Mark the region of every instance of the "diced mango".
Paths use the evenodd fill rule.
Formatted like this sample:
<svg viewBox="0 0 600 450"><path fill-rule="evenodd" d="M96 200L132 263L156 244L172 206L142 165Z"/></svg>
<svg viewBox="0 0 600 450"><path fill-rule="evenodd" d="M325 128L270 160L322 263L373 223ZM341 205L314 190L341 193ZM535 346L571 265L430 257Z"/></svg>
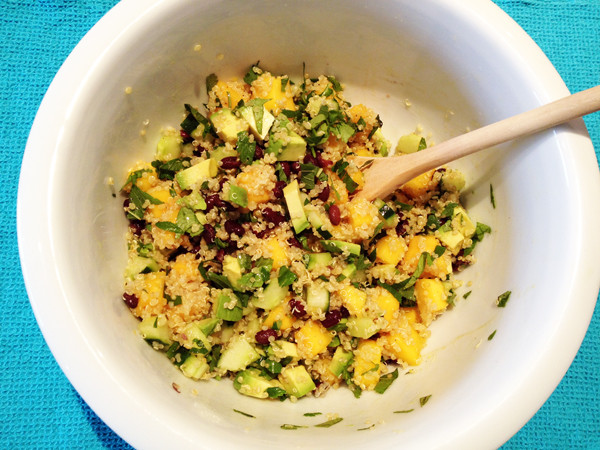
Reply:
<svg viewBox="0 0 600 450"><path fill-rule="evenodd" d="M388 291L378 286L375 300L378 306L383 313L383 317L390 325L394 318L395 314L399 309L399 303L397 299Z"/></svg>
<svg viewBox="0 0 600 450"><path fill-rule="evenodd" d="M421 318L426 326L430 324L433 319L447 308L448 304L446 300L447 295L442 282L438 279L419 279L415 284L415 289L414 291Z"/></svg>
<svg viewBox="0 0 600 450"><path fill-rule="evenodd" d="M338 295L341 297L342 303L348 310L351 315L355 316L359 316L363 315L366 302L367 296L366 292L359 289L351 285L349 285L338 291Z"/></svg>
<svg viewBox="0 0 600 450"><path fill-rule="evenodd" d="M202 279L200 272L198 270L198 262L195 257L194 253L186 253L177 256L175 260L170 265L170 274L182 280L193 280L197 278Z"/></svg>
<svg viewBox="0 0 600 450"><path fill-rule="evenodd" d="M285 308L284 303L282 303L271 310L268 315L263 322L263 326L265 326L268 328L272 328L275 322L279 322L279 329L283 331L287 330L291 328L296 319L292 316L287 314Z"/></svg>
<svg viewBox="0 0 600 450"><path fill-rule="evenodd" d="M359 190L363 188L365 183L365 178L363 172L357 169L358 170L350 171L348 172L350 177L357 185L356 189Z"/></svg>
<svg viewBox="0 0 600 450"><path fill-rule="evenodd" d="M417 323L420 323L420 317L418 309L418 307L403 307L399 309L400 315L400 317L406 318L409 324L413 325Z"/></svg>
<svg viewBox="0 0 600 450"><path fill-rule="evenodd" d="M156 185L159 181L156 175L155 169L151 165L150 163L144 162L137 162L135 166L128 171L127 178L134 172L141 170L145 170L141 177L137 179L135 183L138 188L145 192Z"/></svg>
<svg viewBox="0 0 600 450"><path fill-rule="evenodd" d="M376 245L376 258L379 262L396 266L403 258L407 250L407 245L402 237L388 235L381 238Z"/></svg>
<svg viewBox="0 0 600 450"><path fill-rule="evenodd" d="M380 346L375 341L369 340L364 340L359 343L358 347L354 352L354 368L353 381L364 390L372 390L380 380L382 351Z"/></svg>
<svg viewBox="0 0 600 450"><path fill-rule="evenodd" d="M441 244L434 235L416 235L410 241L402 263L404 270L412 274L417 267L419 259L422 253L427 252L435 259L431 265L426 265L421 276L422 278L431 277L446 278L447 275L452 272L452 268L450 252L446 251L442 256L436 258L435 249Z"/></svg>
<svg viewBox="0 0 600 450"><path fill-rule="evenodd" d="M371 157L376 156L370 150L365 147L361 145L362 146L356 146L352 148L353 152L358 156L365 157ZM363 181L364 183L364 179L363 177Z"/></svg>
<svg viewBox="0 0 600 450"><path fill-rule="evenodd" d="M264 73L257 78L252 84L253 96L255 98L270 99L264 105L267 110L276 116L284 109L295 110L296 106L293 100L293 93L289 82L282 90L282 77L275 77L268 73Z"/></svg>
<svg viewBox="0 0 600 450"><path fill-rule="evenodd" d="M299 354L302 359L312 359L325 350L333 338L332 334L322 325L318 321L309 320L295 333L295 340L298 347Z"/></svg>
<svg viewBox="0 0 600 450"><path fill-rule="evenodd" d="M401 190L407 195L412 198L416 198L420 197L425 194L429 191L434 187L432 181L433 175L436 170L431 170L414 178L401 186Z"/></svg>
<svg viewBox="0 0 600 450"><path fill-rule="evenodd" d="M348 211L350 218L350 222L353 227L356 228L367 226L373 223L378 213L378 209L374 204L363 198L354 198L348 205Z"/></svg>
<svg viewBox="0 0 600 450"><path fill-rule="evenodd" d="M330 172L330 193L328 201L333 202L338 205L348 202L349 197L348 192L344 183L336 174Z"/></svg>
<svg viewBox="0 0 600 450"><path fill-rule="evenodd" d="M256 164L254 165L246 166L241 173L239 173L234 184L247 190L248 205L249 209L256 209L257 204L264 203L270 200L275 184L276 178L274 168L269 165Z"/></svg>
<svg viewBox="0 0 600 450"><path fill-rule="evenodd" d="M426 341L412 326L405 322L405 327L394 331L390 333L382 333L377 341L379 345L383 347L385 353L398 361L403 361L409 365L418 365L420 361L421 352L425 345Z"/></svg>
<svg viewBox="0 0 600 450"><path fill-rule="evenodd" d="M277 270L281 267L287 265L289 261L287 254L287 250L289 249L289 245L287 243L276 238L271 238L265 241L265 243L267 254L265 255L273 259L273 265L272 269Z"/></svg>
<svg viewBox="0 0 600 450"><path fill-rule="evenodd" d="M240 100L249 101L250 96L242 82L236 80L224 81L219 80L213 88L213 92L215 93L223 107L228 108L234 108L238 104Z"/></svg>
<svg viewBox="0 0 600 450"><path fill-rule="evenodd" d="M363 104L357 104L353 106L348 110L348 115L350 119L353 123L357 123L362 117L364 121L368 121L374 114L373 110L372 110Z"/></svg>
<svg viewBox="0 0 600 450"><path fill-rule="evenodd" d="M166 273L162 271L158 271L140 275L144 278L140 288L134 292L138 299L138 305L133 310L134 315L143 319L147 317L160 314L166 304L166 301L164 297L164 292Z"/></svg>
<svg viewBox="0 0 600 450"><path fill-rule="evenodd" d="M162 202L161 204L149 204L147 211L158 221L175 221L179 208L177 207L173 218L172 208L173 204L172 197L168 189L160 186L159 186L148 189L148 194ZM164 217L167 212L170 217Z"/></svg>

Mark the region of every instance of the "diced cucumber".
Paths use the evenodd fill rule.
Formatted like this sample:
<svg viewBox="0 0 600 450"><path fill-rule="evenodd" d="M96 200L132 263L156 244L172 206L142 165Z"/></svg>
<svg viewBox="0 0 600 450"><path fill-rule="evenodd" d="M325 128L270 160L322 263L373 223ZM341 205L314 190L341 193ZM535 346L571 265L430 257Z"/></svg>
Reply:
<svg viewBox="0 0 600 450"><path fill-rule="evenodd" d="M243 119L236 117L230 108L223 108L210 115L210 120L213 124L215 130L219 137L225 141L234 144L237 140L238 132L247 131L249 127L248 123Z"/></svg>
<svg viewBox="0 0 600 450"><path fill-rule="evenodd" d="M361 245L349 242L336 240L320 240L321 243L326 250L332 253L340 253L347 252L354 255L360 255L361 249Z"/></svg>
<svg viewBox="0 0 600 450"><path fill-rule="evenodd" d="M347 323L347 331L351 336L360 338L367 339L372 336L380 330L380 328L371 318L367 317L349 317Z"/></svg>
<svg viewBox="0 0 600 450"><path fill-rule="evenodd" d="M210 154L210 159L214 159L216 162L220 162L223 158L227 157L238 156L238 152L233 148L224 146L220 146L213 150Z"/></svg>
<svg viewBox="0 0 600 450"><path fill-rule="evenodd" d="M236 372L244 369L249 365L260 358L259 354L253 346L248 341L244 336L238 335L231 339L223 351L217 364L220 369Z"/></svg>
<svg viewBox="0 0 600 450"><path fill-rule="evenodd" d="M143 273L155 272L159 270L159 265L153 258L134 255L129 260L127 266L125 270L125 277L129 279L133 280L138 274Z"/></svg>
<svg viewBox="0 0 600 450"><path fill-rule="evenodd" d="M324 285L315 283L313 283L305 288L307 311L310 314L315 314L324 313L329 310L330 298L330 294Z"/></svg>
<svg viewBox="0 0 600 450"><path fill-rule="evenodd" d="M162 315L148 317L144 319L139 323L138 328L139 332L145 340L151 342L156 341L169 346L172 342L170 338L170 330L165 316L161 314Z"/></svg>
<svg viewBox="0 0 600 450"><path fill-rule="evenodd" d="M332 236L330 232L322 228L324 223L323 217L316 211L311 211L307 214L307 218L310 224L316 232L320 235L325 239L329 239Z"/></svg>
<svg viewBox="0 0 600 450"><path fill-rule="evenodd" d="M316 388L314 382L306 370L304 366L298 366L292 367L286 366L278 377L284 388L289 395L298 398L302 397Z"/></svg>
<svg viewBox="0 0 600 450"><path fill-rule="evenodd" d="M275 340L267 349L267 355L271 357L275 357L279 359L283 359L287 357L290 357L298 360L299 356L296 343L289 342L284 340Z"/></svg>
<svg viewBox="0 0 600 450"><path fill-rule="evenodd" d="M330 371L335 375L339 377L344 370L352 363L353 359L353 353L348 351L344 350L342 346L337 347L329 366Z"/></svg>
<svg viewBox="0 0 600 450"><path fill-rule="evenodd" d="M200 321L194 321L184 327L182 334L186 338L181 342L187 349L195 349L203 353L208 353L212 349L212 345L206 334L201 330L206 329L205 324L201 324Z"/></svg>
<svg viewBox="0 0 600 450"><path fill-rule="evenodd" d="M209 370L209 366L205 358L203 356L192 354L187 357L183 363L179 366L184 375L194 380L198 380Z"/></svg>
<svg viewBox="0 0 600 450"><path fill-rule="evenodd" d="M196 322L198 327L203 333L206 336L210 336L208 335L212 334L216 327L220 322L220 319L216 318L208 318L200 320Z"/></svg>
<svg viewBox="0 0 600 450"><path fill-rule="evenodd" d="M391 207L381 199L376 199L373 203L378 209L381 216L383 220L383 227L386 228L394 227L397 215Z"/></svg>
<svg viewBox="0 0 600 450"><path fill-rule="evenodd" d="M238 372L235 376L233 383L236 390L238 390L241 394L257 398L267 398L268 396L267 389L274 387L281 387L281 383L275 379L270 380L262 376L261 375L259 370L254 368L251 368Z"/></svg>
<svg viewBox="0 0 600 450"><path fill-rule="evenodd" d="M269 282L269 283L262 293L252 298L251 301L255 307L267 310L271 310L280 304L285 298L289 291L289 286L281 287L277 277L272 277Z"/></svg>
<svg viewBox="0 0 600 450"><path fill-rule="evenodd" d="M386 139L383 135L380 127L373 134L372 136L376 149L381 156L388 156L391 149L391 142Z"/></svg>
<svg viewBox="0 0 600 450"><path fill-rule="evenodd" d="M227 321L234 322L241 320L243 316L243 309L238 300L236 296L232 294L221 293L217 299L216 317L223 320Z"/></svg>
<svg viewBox="0 0 600 450"><path fill-rule="evenodd" d="M464 187L466 183L465 177L463 173L456 170L450 170L443 171L441 178L441 186L444 191L461 191Z"/></svg>
<svg viewBox="0 0 600 450"><path fill-rule="evenodd" d="M333 258L331 254L326 252L321 253L312 253L308 255L308 259L307 268L308 270L312 270L318 267L324 267L328 266L331 262Z"/></svg>
<svg viewBox="0 0 600 450"><path fill-rule="evenodd" d="M419 136L414 133L411 133L400 137L397 144L395 153L398 154L402 153L406 154L410 153L414 153L425 148L426 148L426 144L425 139Z"/></svg>
<svg viewBox="0 0 600 450"><path fill-rule="evenodd" d="M161 136L157 145L156 154L156 159L162 161L169 161L180 157L182 148L182 139L180 135L173 133L169 133Z"/></svg>
<svg viewBox="0 0 600 450"><path fill-rule="evenodd" d="M339 277L338 278L339 282L347 278L351 278L356 274L357 270L357 268L355 264L347 264L342 271Z"/></svg>

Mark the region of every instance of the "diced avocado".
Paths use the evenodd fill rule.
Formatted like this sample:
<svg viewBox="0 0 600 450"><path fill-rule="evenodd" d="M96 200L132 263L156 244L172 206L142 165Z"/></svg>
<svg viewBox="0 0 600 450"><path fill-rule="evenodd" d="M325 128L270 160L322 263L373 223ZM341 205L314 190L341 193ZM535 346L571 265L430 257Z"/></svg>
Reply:
<svg viewBox="0 0 600 450"><path fill-rule="evenodd" d="M191 189L195 186L200 184L206 180L214 177L217 175L218 169L217 162L213 159L207 159L186 169L178 172L175 176L175 178L181 188L185 190Z"/></svg>
<svg viewBox="0 0 600 450"><path fill-rule="evenodd" d="M238 298L234 294L229 294L221 293L217 299L216 318L224 320L234 322L241 320L243 316L243 309L239 302Z"/></svg>
<svg viewBox="0 0 600 450"><path fill-rule="evenodd" d="M300 135L288 128L289 120L281 115L278 119L279 123L278 126L273 127L270 135L269 144L265 150L269 153L274 153L277 157L278 161L301 161L306 154L307 143Z"/></svg>
<svg viewBox="0 0 600 450"><path fill-rule="evenodd" d="M372 138L373 138L376 149L381 156L388 156L391 149L391 142L386 139L383 135L381 128L378 128L373 134Z"/></svg>
<svg viewBox="0 0 600 450"><path fill-rule="evenodd" d="M296 343L289 342L284 340L275 340L267 349L267 353L269 357L275 357L279 359L283 359L289 357L298 360L299 356Z"/></svg>
<svg viewBox="0 0 600 450"><path fill-rule="evenodd" d="M209 366L205 358L201 355L191 354L185 360L179 367L185 376L195 380L199 380L209 369Z"/></svg>
<svg viewBox="0 0 600 450"><path fill-rule="evenodd" d="M232 184L230 186L228 197L228 201L241 207L245 209L248 205L248 194L246 189Z"/></svg>
<svg viewBox="0 0 600 450"><path fill-rule="evenodd" d="M360 255L361 249L361 245L349 242L336 240L320 240L321 243L326 250L333 253L340 253L347 252L354 255Z"/></svg>
<svg viewBox="0 0 600 450"><path fill-rule="evenodd" d="M471 220L464 208L458 206L454 208L452 222L452 227L458 231L459 231L466 237L471 237L475 233L476 227Z"/></svg>
<svg viewBox="0 0 600 450"><path fill-rule="evenodd" d="M335 375L339 377L344 370L352 363L353 359L353 353L349 351L345 351L342 346L337 347L329 366L330 371Z"/></svg>
<svg viewBox="0 0 600 450"><path fill-rule="evenodd" d="M205 336L208 336L213 333L217 325L220 321L217 317L214 318L210 317L212 318L208 318L197 321L197 325L200 330L202 331Z"/></svg>
<svg viewBox="0 0 600 450"><path fill-rule="evenodd" d="M333 258L331 254L326 252L320 253L314 253L308 254L308 258L307 269L312 270L318 267L325 267L329 265Z"/></svg>
<svg viewBox="0 0 600 450"><path fill-rule="evenodd" d="M165 345L170 345L172 342L170 338L170 330L165 316L161 314L162 315L147 317L140 322L137 329L144 339L150 342L155 341L159 342Z"/></svg>
<svg viewBox="0 0 600 450"><path fill-rule="evenodd" d="M249 126L245 120L237 117L230 108L223 108L210 115L210 121L212 122L216 132L221 139L232 144L236 142L238 137L238 132L247 131Z"/></svg>
<svg viewBox="0 0 600 450"><path fill-rule="evenodd" d="M190 194L179 199L177 203L182 206L188 207L195 211L201 211L205 210L207 206L205 200L198 190L193 190Z"/></svg>
<svg viewBox="0 0 600 450"><path fill-rule="evenodd" d="M315 314L324 313L329 310L330 298L330 293L323 284L313 283L305 287L305 292L307 308L307 312L310 314Z"/></svg>
<svg viewBox="0 0 600 450"><path fill-rule="evenodd" d="M239 372L235 376L233 383L236 390L245 395L257 398L267 398L268 396L267 389L274 387L282 387L278 380L273 379L269 380L261 375L259 370L255 368L250 368Z"/></svg>
<svg viewBox="0 0 600 450"><path fill-rule="evenodd" d="M439 239L453 254L457 254L461 248L465 238L470 237L475 233L475 226L464 209L460 206L456 206L453 211L452 220L440 227L436 234Z"/></svg>
<svg viewBox="0 0 600 450"><path fill-rule="evenodd" d="M300 192L297 180L295 180L288 184L283 190L284 196L292 224L296 233L299 233L310 226L306 216L300 194Z"/></svg>
<svg viewBox="0 0 600 450"><path fill-rule="evenodd" d="M238 109L240 116L248 123L251 131L257 139L264 141L276 118L262 105L262 117L257 117L257 114L253 105L248 104Z"/></svg>
<svg viewBox="0 0 600 450"><path fill-rule="evenodd" d="M213 159L219 162L224 158L227 157L238 156L238 152L233 148L225 146L220 146L213 150L210 154L210 159Z"/></svg>
<svg viewBox="0 0 600 450"><path fill-rule="evenodd" d="M254 297L250 300L254 306L266 310L271 310L280 304L288 294L289 290L289 286L281 287L279 283L277 276L271 278L267 286L260 295Z"/></svg>
<svg viewBox="0 0 600 450"><path fill-rule="evenodd" d="M440 228L437 233L437 236L442 244L448 248L453 254L457 254L460 250L465 238L461 232L454 230L450 229L446 229Z"/></svg>
<svg viewBox="0 0 600 450"><path fill-rule="evenodd" d="M134 255L129 260L127 266L125 270L125 277L129 279L134 279L137 274L144 273L155 272L159 270L158 264L153 258Z"/></svg>
<svg viewBox="0 0 600 450"><path fill-rule="evenodd" d="M360 338L367 339L379 331L380 327L369 317L349 317L347 323L347 331L351 336Z"/></svg>
<svg viewBox="0 0 600 450"><path fill-rule="evenodd" d="M291 396L298 398L302 397L316 388L314 382L306 370L304 366L297 366L293 367L284 367L279 377L279 379L287 393Z"/></svg>
<svg viewBox="0 0 600 450"><path fill-rule="evenodd" d="M308 221L315 231L325 239L329 239L332 236L330 232L322 228L324 223L324 220L322 216L319 212L313 210L308 213L307 216Z"/></svg>
<svg viewBox="0 0 600 450"><path fill-rule="evenodd" d="M193 348L198 349L203 353L207 353L211 350L212 346L206 334L201 329L206 327L198 321L194 321L185 326L182 332L182 336L186 337L181 341L186 348L191 349Z"/></svg>
<svg viewBox="0 0 600 450"><path fill-rule="evenodd" d="M239 261L236 257L229 255L225 255L223 261L223 275L225 275L233 287L237 290L239 290L239 286L238 284L239 280L242 276L242 269Z"/></svg>
<svg viewBox="0 0 600 450"><path fill-rule="evenodd" d="M253 346L248 341L244 336L238 335L230 339L226 347L223 351L217 364L220 369L236 372L244 369L249 365L260 358L259 354Z"/></svg>
<svg viewBox="0 0 600 450"><path fill-rule="evenodd" d="M173 133L169 133L162 135L158 142L156 152L156 159L162 161L169 161L180 157L182 149L182 139L180 135Z"/></svg>
<svg viewBox="0 0 600 450"><path fill-rule="evenodd" d="M418 135L414 133L410 133L399 138L396 148L396 154L405 153L403 154L414 153L426 147L425 139Z"/></svg>
<svg viewBox="0 0 600 450"><path fill-rule="evenodd" d="M448 191L460 191L465 187L466 181L464 175L460 172L456 170L447 170L442 173L441 182L441 186L443 190Z"/></svg>

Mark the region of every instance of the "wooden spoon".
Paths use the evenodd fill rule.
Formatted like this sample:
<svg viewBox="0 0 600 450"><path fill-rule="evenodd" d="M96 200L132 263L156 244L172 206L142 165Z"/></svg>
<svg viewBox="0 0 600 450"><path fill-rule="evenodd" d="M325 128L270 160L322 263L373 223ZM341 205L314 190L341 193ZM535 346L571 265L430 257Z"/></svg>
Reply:
<svg viewBox="0 0 600 450"><path fill-rule="evenodd" d="M456 137L425 150L410 154L388 157L356 157L352 160L364 170L365 184L361 191L357 192L356 196L368 199L383 198L395 191L398 187L415 177L439 166L492 146L541 131L593 112L600 110L600 85L587 90L571 95L548 104L483 127Z"/></svg>

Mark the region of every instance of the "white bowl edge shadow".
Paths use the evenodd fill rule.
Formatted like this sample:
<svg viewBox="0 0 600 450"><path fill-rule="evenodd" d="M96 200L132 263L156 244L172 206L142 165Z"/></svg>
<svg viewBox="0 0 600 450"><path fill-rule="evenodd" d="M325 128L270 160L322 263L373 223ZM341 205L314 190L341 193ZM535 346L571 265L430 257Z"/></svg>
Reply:
<svg viewBox="0 0 600 450"><path fill-rule="evenodd" d="M581 121L457 162L470 181L464 198L474 218L491 225L495 232L477 248L479 263L462 274L474 293L434 324L424 363L413 374L400 377L383 397L368 392L358 401L346 390L331 391L324 399L306 399L296 403L263 402L238 395L228 382L192 383L134 334L135 321L119 300L125 255L123 238L125 226L119 199L112 198L105 179L114 176L117 190L127 168L138 158L150 159L160 127L179 123L182 103L200 104L206 74L238 75L259 58L266 68L299 76L304 61L310 74L331 73L348 85L347 96L352 103L364 102L382 115L385 134L392 140L419 125L438 142L479 123L488 123L567 94L566 88L543 54L519 28L491 3L470 1L456 7L437 0L420 6L405 2L381 2L367 10L361 2L330 2L312 18L300 18L303 33L281 26L282 11L272 3L239 4L240 16L231 14L218 2L146 2L127 0L117 5L81 42L58 73L41 106L27 145L19 187L18 212L19 246L26 285L37 320L56 359L79 393L109 426L136 447L217 445L227 435L228 445L276 446L283 442L300 447L309 434L320 439L313 447L381 445L389 448L400 441L407 447L497 446L510 437L535 413L559 382L578 349L590 319L598 289L599 272L588 261L599 244L590 227L600 216L585 188L598 191L599 180L593 150ZM302 414L313 411L339 414L345 420L331 429L280 430L282 423L310 425L326 420L326 414L310 419ZM285 34L301 46L292 54L272 43ZM508 289L513 291L508 307L501 311L493 305L496 297ZM27 207L38 197L40 185L48 188L45 207L34 210ZM244 23L259 23L263 32L247 36L238 28ZM335 19L353 24L333 33L321 25ZM468 40L465 33L480 30L495 25L478 43ZM314 43L305 29L319 30L321 39ZM497 209L489 203L489 184L493 184ZM178 29L156 28L156 23L179 23ZM564 206L564 214L556 218L553 200ZM427 7L445 12L437 17L426 17ZM418 406L419 397L433 395L424 409ZM233 412L233 408L253 414L254 420ZM465 67L464 52L471 52L469 71ZM171 388L172 381L181 385L181 395ZM539 266L547 261L561 261L562 265ZM569 241L555 239L556 234L572 237ZM392 412L415 408L409 415ZM340 48L335 39L343 39L348 45ZM387 55L402 54L401 63ZM493 340L486 341L492 330L498 330ZM585 249L582 236L592 236ZM363 10L359 17L352 14L352 8ZM409 99L414 105L407 109L403 99ZM438 433L428 431L432 420ZM354 433L373 424L373 430ZM138 134L145 126L145 141Z"/></svg>

